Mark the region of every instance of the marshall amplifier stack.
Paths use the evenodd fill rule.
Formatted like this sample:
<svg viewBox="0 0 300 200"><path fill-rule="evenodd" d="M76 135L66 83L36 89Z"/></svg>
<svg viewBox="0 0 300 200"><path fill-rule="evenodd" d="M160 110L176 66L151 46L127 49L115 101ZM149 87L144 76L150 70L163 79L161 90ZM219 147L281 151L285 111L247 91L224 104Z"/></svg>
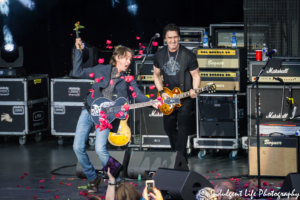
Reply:
<svg viewBox="0 0 300 200"><path fill-rule="evenodd" d="M201 81L201 86L199 87L204 87L207 83L214 82L216 85L216 92L220 91L225 92L230 91L243 92L246 90L247 78L247 72L245 69L247 66L247 52L245 48L240 48L234 49L228 48L224 49L220 48L215 49L213 48L201 48L199 49L194 49L193 51L196 55L199 66Z"/></svg>

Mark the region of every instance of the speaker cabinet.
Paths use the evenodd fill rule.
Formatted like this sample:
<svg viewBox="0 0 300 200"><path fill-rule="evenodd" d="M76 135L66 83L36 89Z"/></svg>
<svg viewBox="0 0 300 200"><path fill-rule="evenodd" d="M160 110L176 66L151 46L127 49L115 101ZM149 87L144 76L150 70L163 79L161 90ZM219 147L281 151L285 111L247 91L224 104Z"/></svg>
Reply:
<svg viewBox="0 0 300 200"><path fill-rule="evenodd" d="M140 173L142 178L146 178L148 176L149 172L156 172L157 169L161 167L174 169L187 170L189 169L187 165L187 163L185 159L180 152L170 151L132 151L130 159L128 166L128 177L136 179Z"/></svg>
<svg viewBox="0 0 300 200"><path fill-rule="evenodd" d="M199 190L205 187L208 187L213 188L212 184L204 177L201 175L193 171L181 170L167 169L163 168L159 168L156 172L155 176L154 177L155 183L155 187L159 188L162 194L165 199L180 200L187 200L196 199L196 195ZM167 194L170 197L166 198Z"/></svg>
<svg viewBox="0 0 300 200"><path fill-rule="evenodd" d="M273 137L260 137L260 172L261 176L274 176L283 177L290 173L298 172L298 147L299 143L297 137L292 138L275 136ZM257 141L256 137L249 137L248 141L249 153L248 152L249 158L249 176L257 176L258 172L257 171Z"/></svg>
<svg viewBox="0 0 300 200"><path fill-rule="evenodd" d="M126 150L121 150L123 151L117 150L110 150L108 151L110 155L111 156L117 160L117 161L123 165L125 169L120 173L120 177L127 177L127 168L129 161L130 153ZM97 173L102 170L103 167L101 161L99 157L95 151L87 151L87 155L89 156L89 159ZM86 175L85 175L81 166L79 162L77 162L76 169L76 174L78 178L86 178ZM106 174L104 178L108 178Z"/></svg>

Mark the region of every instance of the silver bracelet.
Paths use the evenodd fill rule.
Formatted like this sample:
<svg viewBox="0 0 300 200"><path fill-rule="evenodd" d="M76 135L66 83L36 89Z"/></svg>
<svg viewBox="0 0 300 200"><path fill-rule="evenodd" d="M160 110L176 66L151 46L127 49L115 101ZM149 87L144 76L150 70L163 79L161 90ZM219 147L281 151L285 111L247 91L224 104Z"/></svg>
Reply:
<svg viewBox="0 0 300 200"><path fill-rule="evenodd" d="M111 185L116 185L116 181L114 182L112 182L108 181L108 184Z"/></svg>

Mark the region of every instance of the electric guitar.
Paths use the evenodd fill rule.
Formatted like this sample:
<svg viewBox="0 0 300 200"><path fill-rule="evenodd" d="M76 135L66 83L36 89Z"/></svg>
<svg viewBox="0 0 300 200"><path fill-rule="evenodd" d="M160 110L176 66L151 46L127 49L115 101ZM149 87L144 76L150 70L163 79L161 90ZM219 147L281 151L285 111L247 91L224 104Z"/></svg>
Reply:
<svg viewBox="0 0 300 200"><path fill-rule="evenodd" d="M103 119L100 113L104 112L109 123L113 122L116 118L123 120L126 119L127 111L127 110L145 107L151 106L157 103L159 101L154 100L154 101L145 102L141 103L131 104L130 105L127 99L123 97L118 98L116 101L113 101L103 97L101 97L94 100L94 101L91 105L91 114L93 122L97 125L97 124L101 126L100 120ZM173 105L181 103L179 98L169 98L165 100L162 100L162 103L166 105ZM124 105L129 105L129 109L125 110Z"/></svg>
<svg viewBox="0 0 300 200"><path fill-rule="evenodd" d="M117 133L111 132L109 133L108 140L110 143L111 144L115 146L123 146L129 143L131 139L131 131L128 125L128 119L130 118L128 118L124 120L120 120L120 122Z"/></svg>
<svg viewBox="0 0 300 200"><path fill-rule="evenodd" d="M163 89L165 93L166 93L172 98L178 98L180 99L185 98L190 96L189 91L187 92L183 92L177 87L172 90L172 91L166 87L163 88ZM165 115L169 115L173 112L176 107L181 107L183 106L181 102L181 100L179 104L172 105L164 104L159 108L161 112ZM208 93L212 93L215 92L216 86L214 83L209 83L208 85L202 88L196 89L194 89L197 94L201 92L208 91ZM159 92L158 94L158 98L160 96ZM168 99L170 99L169 97Z"/></svg>

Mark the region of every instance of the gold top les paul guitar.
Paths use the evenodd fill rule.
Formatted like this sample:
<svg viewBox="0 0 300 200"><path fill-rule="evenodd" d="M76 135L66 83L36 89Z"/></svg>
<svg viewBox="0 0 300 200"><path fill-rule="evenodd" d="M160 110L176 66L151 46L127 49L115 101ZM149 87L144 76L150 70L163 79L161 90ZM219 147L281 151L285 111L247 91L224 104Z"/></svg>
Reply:
<svg viewBox="0 0 300 200"><path fill-rule="evenodd" d="M178 98L180 99L185 98L190 96L189 91L187 92L183 92L177 87L172 90L172 91L166 87L163 88L163 89L165 93L166 93L172 98ZM181 107L183 106L180 100L180 104L170 105L165 104L165 103L161 106L160 107L160 111L165 115L169 115L173 112L176 107ZM216 88L216 85L213 83L209 83L208 85L202 88L196 89L194 89L197 94L206 91L208 91L208 93L212 93L215 92ZM157 96L160 96L159 92Z"/></svg>

